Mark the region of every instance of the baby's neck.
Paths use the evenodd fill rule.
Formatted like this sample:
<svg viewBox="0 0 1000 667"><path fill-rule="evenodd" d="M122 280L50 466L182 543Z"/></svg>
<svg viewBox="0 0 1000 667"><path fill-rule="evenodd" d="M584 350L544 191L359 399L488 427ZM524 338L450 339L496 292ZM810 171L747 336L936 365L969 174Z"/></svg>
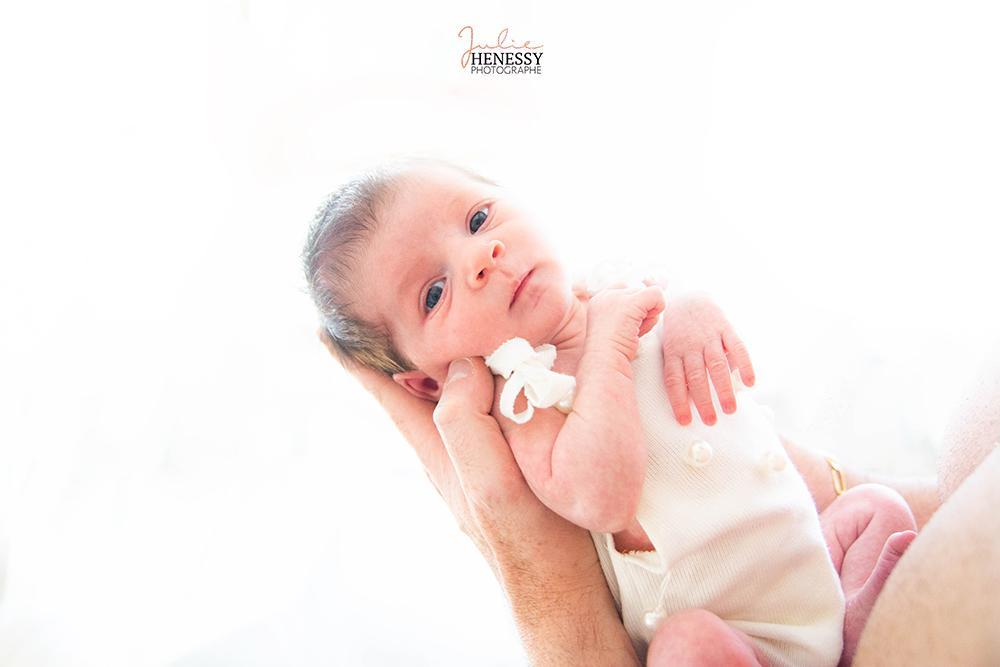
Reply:
<svg viewBox="0 0 1000 667"><path fill-rule="evenodd" d="M573 295L570 307L556 331L547 342L555 346L557 351L557 357L552 369L558 372L575 375L584 348L587 326L587 311L586 302Z"/></svg>

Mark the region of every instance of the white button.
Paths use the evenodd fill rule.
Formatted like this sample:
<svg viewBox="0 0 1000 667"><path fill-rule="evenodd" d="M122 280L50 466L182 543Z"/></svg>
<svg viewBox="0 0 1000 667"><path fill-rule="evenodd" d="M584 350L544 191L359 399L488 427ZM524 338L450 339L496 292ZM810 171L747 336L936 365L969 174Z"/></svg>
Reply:
<svg viewBox="0 0 1000 667"><path fill-rule="evenodd" d="M655 631L664 619L664 615L662 612L654 611L648 611L643 616L643 622L648 629L652 631Z"/></svg>
<svg viewBox="0 0 1000 667"><path fill-rule="evenodd" d="M710 462L714 454L712 446L708 443L702 440L692 442L685 455L685 461L690 465L694 467L704 467Z"/></svg>
<svg viewBox="0 0 1000 667"><path fill-rule="evenodd" d="M775 472L783 471L787 466L788 461L786 456L783 451L777 450L771 450L763 455L763 464L764 468Z"/></svg>

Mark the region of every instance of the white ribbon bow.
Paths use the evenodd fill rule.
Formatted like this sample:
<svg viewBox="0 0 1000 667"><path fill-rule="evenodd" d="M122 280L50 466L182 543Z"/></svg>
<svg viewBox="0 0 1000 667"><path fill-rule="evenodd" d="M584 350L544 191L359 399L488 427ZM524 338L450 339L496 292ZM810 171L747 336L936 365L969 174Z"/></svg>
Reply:
<svg viewBox="0 0 1000 667"><path fill-rule="evenodd" d="M492 372L508 380L501 394L499 406L502 414L519 425L532 419L534 407L545 408L554 406L565 414L571 411L576 383L575 377L550 370L556 358L556 348L548 343L533 349L524 338L512 338L501 345L491 354L485 358L485 362ZM527 409L520 413L514 413L514 401L523 388L528 404Z"/></svg>

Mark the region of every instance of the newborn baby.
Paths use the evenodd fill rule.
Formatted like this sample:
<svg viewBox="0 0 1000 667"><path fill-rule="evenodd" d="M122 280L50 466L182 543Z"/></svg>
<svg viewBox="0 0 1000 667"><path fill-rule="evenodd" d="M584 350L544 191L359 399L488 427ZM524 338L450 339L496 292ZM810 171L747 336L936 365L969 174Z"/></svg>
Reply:
<svg viewBox="0 0 1000 667"><path fill-rule="evenodd" d="M792 467L769 420L745 392L734 392L729 374L730 363L752 384L750 358L718 309L702 296L664 298L660 287L608 287L591 295L574 290L531 216L503 188L465 169L434 161L408 161L366 175L340 189L320 209L303 253L310 288L332 342L343 358L385 372L418 398L436 401L452 359L488 356L512 337L555 348L554 371L577 378L571 410L538 409L522 424L503 415L498 404L506 381L498 375L493 412L529 485L543 503L570 521L591 531L606 578L640 658L651 644L650 665L663 653L657 644L695 657L701 641L728 647L748 665L832 665L849 663L871 604L850 604L859 591L880 587L889 573L875 568L887 539L904 549L916 525L904 501L885 488L865 485L848 490L819 517L804 482ZM703 423L691 421L688 389L695 401ZM513 408L521 414L527 407L522 393Z"/></svg>

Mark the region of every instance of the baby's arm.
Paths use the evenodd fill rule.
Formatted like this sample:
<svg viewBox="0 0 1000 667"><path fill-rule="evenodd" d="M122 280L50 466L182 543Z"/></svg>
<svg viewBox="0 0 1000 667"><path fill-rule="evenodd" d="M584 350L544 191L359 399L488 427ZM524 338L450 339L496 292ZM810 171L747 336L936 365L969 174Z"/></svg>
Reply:
<svg viewBox="0 0 1000 667"><path fill-rule="evenodd" d="M631 526L640 497L645 470L646 456L630 364L637 352L639 338L653 327L664 305L660 288L649 287L640 289L608 289L597 294L588 304L586 340L576 375L577 390L572 411L567 417L553 409L536 410L530 422L518 425L501 416L497 417L519 465L533 491L548 507L579 526L601 532L617 532Z"/></svg>

